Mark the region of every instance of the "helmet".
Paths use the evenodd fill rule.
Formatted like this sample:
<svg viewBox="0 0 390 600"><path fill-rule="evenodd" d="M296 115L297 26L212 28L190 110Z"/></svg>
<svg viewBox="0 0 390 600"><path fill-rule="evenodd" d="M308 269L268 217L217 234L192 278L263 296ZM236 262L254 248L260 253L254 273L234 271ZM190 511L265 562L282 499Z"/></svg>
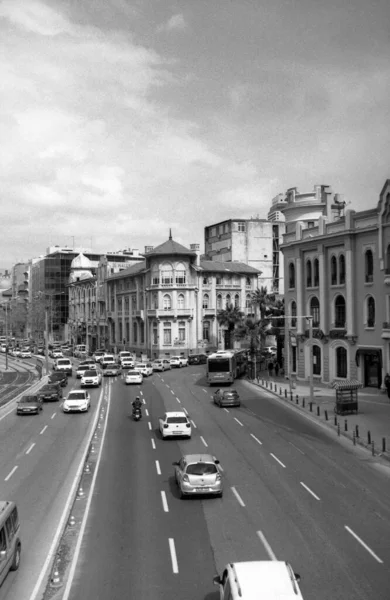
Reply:
<svg viewBox="0 0 390 600"><path fill-rule="evenodd" d="M140 397L138 396L137 395L136 400L140 400Z"/></svg>

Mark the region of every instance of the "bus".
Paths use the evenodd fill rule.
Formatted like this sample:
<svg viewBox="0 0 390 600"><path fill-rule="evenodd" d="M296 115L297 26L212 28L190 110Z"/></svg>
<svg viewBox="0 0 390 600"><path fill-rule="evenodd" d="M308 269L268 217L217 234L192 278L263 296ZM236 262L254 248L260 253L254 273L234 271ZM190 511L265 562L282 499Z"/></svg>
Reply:
<svg viewBox="0 0 390 600"><path fill-rule="evenodd" d="M248 350L227 350L225 351L219 351L208 356L207 365L207 380L210 386L222 383L232 383L236 378L245 374L247 370L248 360Z"/></svg>

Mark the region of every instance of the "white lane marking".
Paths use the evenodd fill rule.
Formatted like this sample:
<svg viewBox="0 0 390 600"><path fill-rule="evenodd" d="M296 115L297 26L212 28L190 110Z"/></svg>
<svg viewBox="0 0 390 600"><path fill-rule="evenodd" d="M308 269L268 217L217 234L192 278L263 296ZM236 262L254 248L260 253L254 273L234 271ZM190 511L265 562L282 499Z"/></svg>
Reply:
<svg viewBox="0 0 390 600"><path fill-rule="evenodd" d="M188 413L187 409L183 407L183 411L184 411L187 416L188 414Z"/></svg>
<svg viewBox="0 0 390 600"><path fill-rule="evenodd" d="M302 482L299 483L316 499L319 500L321 499L307 486Z"/></svg>
<svg viewBox="0 0 390 600"><path fill-rule="evenodd" d="M164 379L160 376L158 377L160 377L162 382L164 382Z"/></svg>
<svg viewBox="0 0 390 600"><path fill-rule="evenodd" d="M203 387L202 390L206 393L208 393L207 390L206 391Z"/></svg>
<svg viewBox="0 0 390 600"><path fill-rule="evenodd" d="M148 409L145 409L145 415L148 416L149 416L149 414Z"/></svg>
<svg viewBox="0 0 390 600"><path fill-rule="evenodd" d="M304 455L305 453L299 448L294 444L291 442L288 443L293 446L295 448L302 454Z"/></svg>
<svg viewBox="0 0 390 600"><path fill-rule="evenodd" d="M154 439L151 439L152 447L155 451L156 447Z"/></svg>
<svg viewBox="0 0 390 600"><path fill-rule="evenodd" d="M204 439L203 436L200 436L200 438L203 444L207 447L208 447L208 445Z"/></svg>
<svg viewBox="0 0 390 600"><path fill-rule="evenodd" d="M170 385L168 384L166 384L166 387L170 388Z"/></svg>
<svg viewBox="0 0 390 600"><path fill-rule="evenodd" d="M223 410L228 413L229 413L229 410L225 408Z"/></svg>
<svg viewBox="0 0 390 600"><path fill-rule="evenodd" d="M46 424L41 431L40 434L41 435L44 433L48 426Z"/></svg>
<svg viewBox="0 0 390 600"><path fill-rule="evenodd" d="M107 408L100 446L89 493L76 545L64 593L62 600L68 600L78 562L81 547L93 497L94 497L94 491L102 455L103 451L108 421L108 417L110 408L111 394L111 388L109 388L109 393L107 403Z"/></svg>
<svg viewBox="0 0 390 600"><path fill-rule="evenodd" d="M235 416L234 419L239 425L243 427L243 425Z"/></svg>
<svg viewBox="0 0 390 600"><path fill-rule="evenodd" d="M155 461L157 473L159 475L161 475L161 470L160 465L158 460Z"/></svg>
<svg viewBox="0 0 390 600"><path fill-rule="evenodd" d="M194 421L192 419L191 422L192 426L196 429L197 427Z"/></svg>
<svg viewBox="0 0 390 600"><path fill-rule="evenodd" d="M169 546L171 555L172 567L173 573L176 574L179 572L177 558L176 553L174 540L173 538L169 538Z"/></svg>
<svg viewBox="0 0 390 600"><path fill-rule="evenodd" d="M170 392L171 390L172 395L175 395L175 393L171 388Z"/></svg>
<svg viewBox="0 0 390 600"><path fill-rule="evenodd" d="M284 468L286 468L286 466L272 453L269 454Z"/></svg>
<svg viewBox="0 0 390 600"><path fill-rule="evenodd" d="M142 402L145 406L146 402L144 398L143 397Z"/></svg>
<svg viewBox="0 0 390 600"><path fill-rule="evenodd" d="M362 539L347 526L345 524L345 529L365 548L372 556L378 562L382 564L383 562L363 541Z"/></svg>
<svg viewBox="0 0 390 600"><path fill-rule="evenodd" d="M53 413L51 417L51 420L52 418L53 420L56 415L56 413Z"/></svg>
<svg viewBox="0 0 390 600"><path fill-rule="evenodd" d="M152 425L150 421L148 423L149 430L152 430Z"/></svg>
<svg viewBox="0 0 390 600"><path fill-rule="evenodd" d="M257 531L257 534L264 546L270 559L274 561L278 560L277 559L270 545L264 535L261 531Z"/></svg>
<svg viewBox="0 0 390 600"><path fill-rule="evenodd" d="M17 470L18 466L15 466L6 477L4 480L4 481L8 481L12 476L15 472Z"/></svg>
<svg viewBox="0 0 390 600"><path fill-rule="evenodd" d="M243 507L245 507L245 503L243 501L241 497L238 493L235 487L231 487L232 491L240 505Z"/></svg>
<svg viewBox="0 0 390 600"><path fill-rule="evenodd" d="M169 510L166 496L165 491L161 491L161 495L163 507L164 512L169 512Z"/></svg>
<svg viewBox="0 0 390 600"><path fill-rule="evenodd" d="M139 392L142 397L143 393L140 389L140 392Z"/></svg>
<svg viewBox="0 0 390 600"><path fill-rule="evenodd" d="M26 454L29 454L35 445L35 443L32 443L28 450L27 449Z"/></svg>
<svg viewBox="0 0 390 600"><path fill-rule="evenodd" d="M250 434L253 439L259 444L262 445L262 443L255 435L251 433L252 434Z"/></svg>
<svg viewBox="0 0 390 600"><path fill-rule="evenodd" d="M180 399L176 397L177 402L180 403L181 403L181 400Z"/></svg>

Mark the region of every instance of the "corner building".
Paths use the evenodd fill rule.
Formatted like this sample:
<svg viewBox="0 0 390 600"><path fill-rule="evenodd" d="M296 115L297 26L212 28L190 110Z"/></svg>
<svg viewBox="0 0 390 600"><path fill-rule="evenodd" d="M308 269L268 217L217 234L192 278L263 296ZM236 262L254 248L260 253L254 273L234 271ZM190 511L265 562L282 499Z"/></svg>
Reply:
<svg viewBox="0 0 390 600"><path fill-rule="evenodd" d="M348 210L345 215L335 219L320 215L317 228L299 221L284 236L282 248L285 262L285 298L286 314L291 318L286 321L286 338L289 342L289 372L299 380L308 379L312 355L314 381L330 382L334 380L357 378L365 387L382 388L385 374L390 371L390 180L387 180L380 194L377 207L359 212ZM312 353L310 347L308 323L303 315L311 315L313 328Z"/></svg>
<svg viewBox="0 0 390 600"><path fill-rule="evenodd" d="M110 347L121 349L128 349L139 354L147 354L151 359L179 354L214 351L225 346L224 329L218 325L217 318L218 310L225 308L227 304L233 304L248 314L252 312L251 294L257 287L258 270L243 263L200 261L199 244L191 244L190 250L171 238L155 248L149 247L144 261L107 278L106 289L107 315Z"/></svg>

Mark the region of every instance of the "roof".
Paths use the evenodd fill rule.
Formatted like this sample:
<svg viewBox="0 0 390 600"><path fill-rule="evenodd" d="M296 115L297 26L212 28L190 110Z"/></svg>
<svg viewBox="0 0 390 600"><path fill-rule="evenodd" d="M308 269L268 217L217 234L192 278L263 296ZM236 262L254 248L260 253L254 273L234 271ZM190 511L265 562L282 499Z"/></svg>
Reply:
<svg viewBox="0 0 390 600"><path fill-rule="evenodd" d="M130 275L134 275L138 274L142 272L146 269L146 261L144 260L140 262L120 271L120 272L111 275L107 278L108 280L122 278L123 276Z"/></svg>
<svg viewBox="0 0 390 600"><path fill-rule="evenodd" d="M337 390L341 390L346 389L344 390L358 389L363 387L363 385L359 380L353 379L346 379L344 380L335 380L331 383L331 387Z"/></svg>
<svg viewBox="0 0 390 600"><path fill-rule="evenodd" d="M71 269L91 269L93 265L91 261L82 253L81 253L73 259L71 263Z"/></svg>
<svg viewBox="0 0 390 600"><path fill-rule="evenodd" d="M246 264L241 262L215 261L206 260L206 261L200 260L200 270L207 271L225 273L253 274L257 274L261 273L259 270Z"/></svg>
<svg viewBox="0 0 390 600"><path fill-rule="evenodd" d="M151 251L145 254L148 257L158 255L181 255L196 256L196 252L195 252L176 242L170 238L170 239L156 247Z"/></svg>
<svg viewBox="0 0 390 600"><path fill-rule="evenodd" d="M186 463L210 462L214 463L216 459L213 455L209 454L204 454L198 453L200 454L191 454L183 455L183 459L184 459Z"/></svg>
<svg viewBox="0 0 390 600"><path fill-rule="evenodd" d="M182 416L186 416L186 413L183 411L166 411L166 415L169 416L177 417Z"/></svg>
<svg viewBox="0 0 390 600"><path fill-rule="evenodd" d="M242 596L246 600L257 600L259 597L259 589L261 589L261 595L265 598L275 598L286 600L301 600L302 598L298 586L292 579L290 575L290 567L285 561L265 561L258 561L238 562L233 564L241 590Z"/></svg>

